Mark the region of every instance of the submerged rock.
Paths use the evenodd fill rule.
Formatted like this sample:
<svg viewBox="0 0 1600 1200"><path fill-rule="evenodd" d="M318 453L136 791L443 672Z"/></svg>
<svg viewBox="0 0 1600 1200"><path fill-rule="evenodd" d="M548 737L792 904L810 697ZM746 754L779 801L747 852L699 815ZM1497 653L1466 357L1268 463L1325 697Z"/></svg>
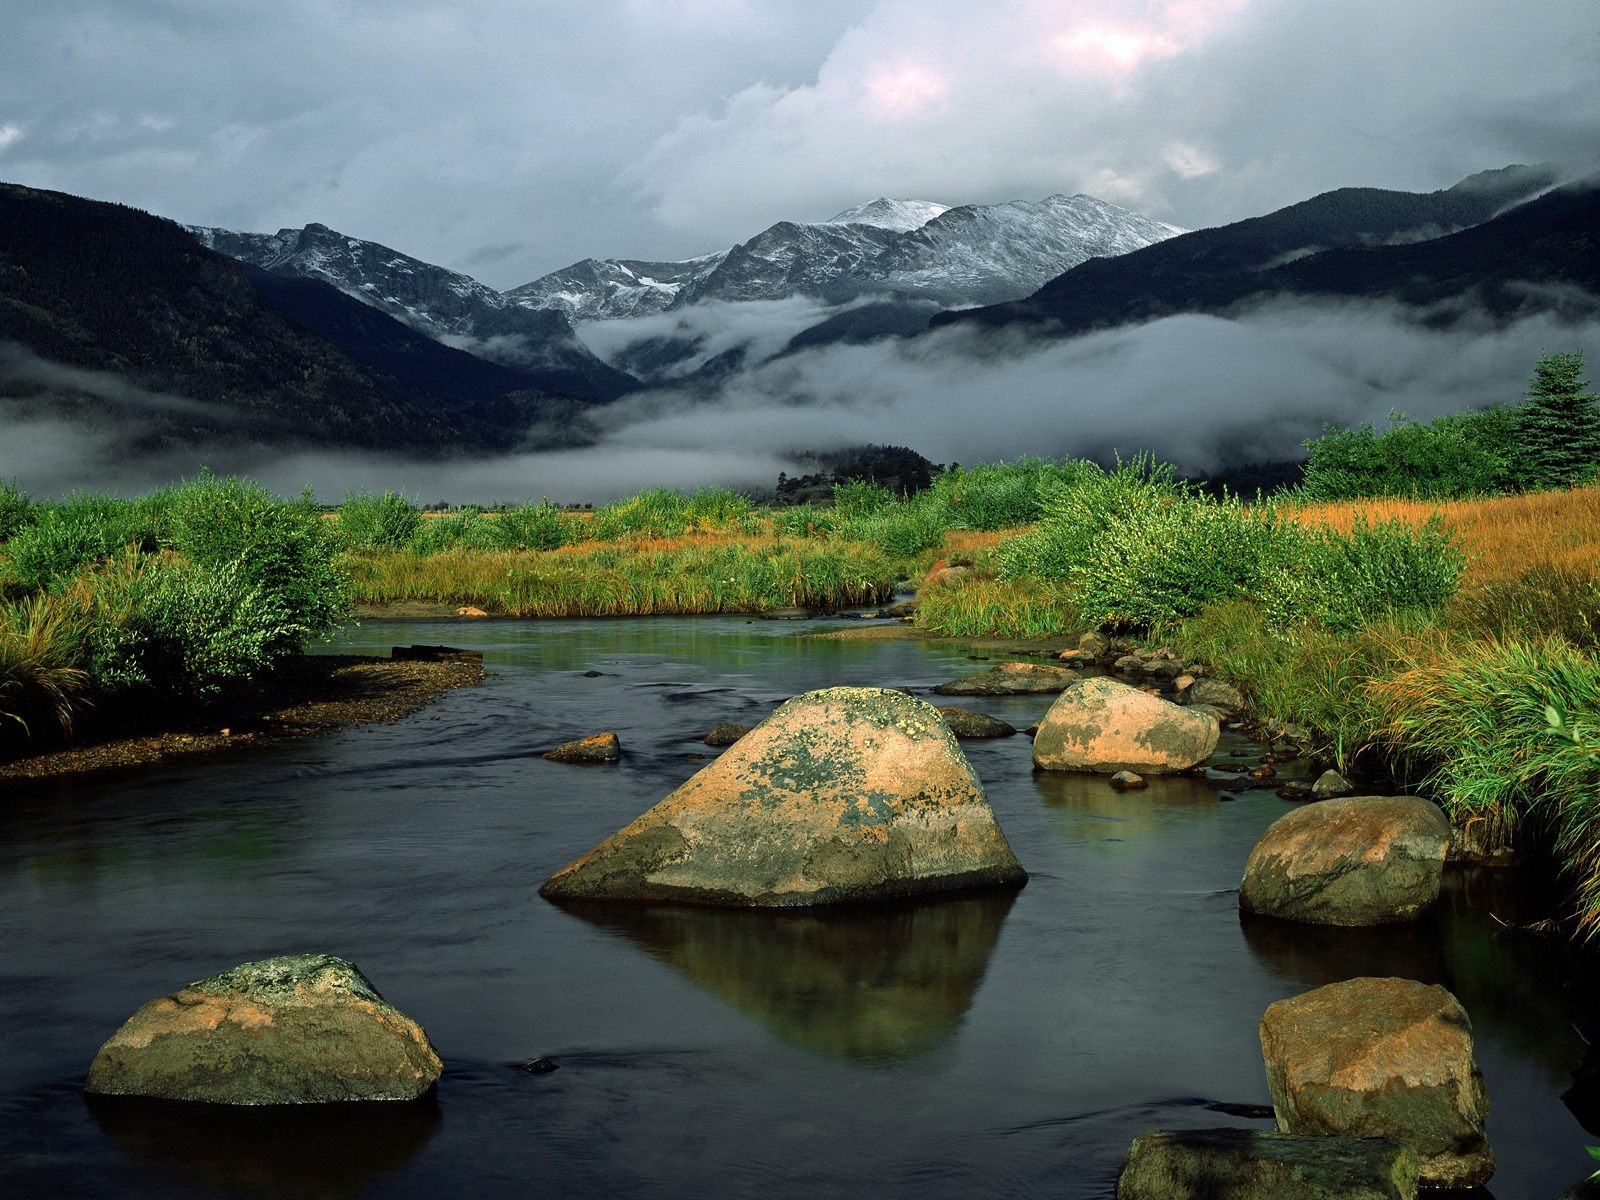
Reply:
<svg viewBox="0 0 1600 1200"><path fill-rule="evenodd" d="M620 757L620 740L614 732L606 732L566 743L543 753L541 757L551 761L567 763L608 763L617 761Z"/></svg>
<svg viewBox="0 0 1600 1200"><path fill-rule="evenodd" d="M732 745L750 731L750 727L741 724L731 723L716 723L703 739L706 745L714 747L724 747Z"/></svg>
<svg viewBox="0 0 1600 1200"><path fill-rule="evenodd" d="M1383 925L1413 919L1438 899L1451 827L1437 807L1422 798L1364 796L1325 801L1289 812L1270 825L1249 855L1240 888L1240 906L1247 911L1290 920L1341 926Z"/></svg>
<svg viewBox="0 0 1600 1200"><path fill-rule="evenodd" d="M1017 731L1014 726L986 714L954 706L947 706L936 710L958 738L986 739L1013 736Z"/></svg>
<svg viewBox="0 0 1600 1200"><path fill-rule="evenodd" d="M1116 1200L1308 1200L1415 1200L1418 1181L1418 1154L1413 1146L1394 1138L1314 1137L1236 1128L1181 1131L1152 1131L1133 1139L1116 1184Z"/></svg>
<svg viewBox="0 0 1600 1200"><path fill-rule="evenodd" d="M651 900L742 906L787 906L861 901L980 886L1019 885L1027 880L954 736L932 705L888 689L832 688L791 699L725 753L625 828L552 875L539 890L547 898Z"/></svg>
<svg viewBox="0 0 1600 1200"><path fill-rule="evenodd" d="M1484 1132L1489 1103L1473 1053L1470 1021L1455 997L1442 987L1399 978L1356 978L1271 1004L1260 1022L1260 1040L1279 1131L1297 1134L1400 1138L1415 1145L1420 1157L1420 1180L1424 1186L1471 1187L1488 1181L1495 1166Z"/></svg>
<svg viewBox="0 0 1600 1200"><path fill-rule="evenodd" d="M1033 764L1041 769L1113 773L1124 770L1144 774L1180 772L1206 760L1216 748L1219 736L1218 722L1209 715L1192 711L1107 677L1076 681L1060 695L1041 722L1033 746Z"/></svg>
<svg viewBox="0 0 1600 1200"><path fill-rule="evenodd" d="M1117 772L1110 777L1110 785L1117 790L1134 790L1146 788L1149 784L1142 776L1134 772L1125 770Z"/></svg>
<svg viewBox="0 0 1600 1200"><path fill-rule="evenodd" d="M1077 670L1053 664L1007 662L933 688L934 693L945 695L992 696L998 695L1043 694L1059 692L1082 677Z"/></svg>
<svg viewBox="0 0 1600 1200"><path fill-rule="evenodd" d="M248 1105L415 1099L431 1089L441 1073L441 1062L420 1026L387 1003L352 964L331 955L307 954L249 962L146 1003L99 1049L83 1086L91 1093Z"/></svg>

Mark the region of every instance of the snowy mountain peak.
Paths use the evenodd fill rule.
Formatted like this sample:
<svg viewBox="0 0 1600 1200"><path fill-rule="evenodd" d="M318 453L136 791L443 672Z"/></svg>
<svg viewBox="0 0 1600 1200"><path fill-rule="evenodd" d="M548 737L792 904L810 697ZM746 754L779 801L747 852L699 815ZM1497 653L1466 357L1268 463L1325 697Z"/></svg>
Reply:
<svg viewBox="0 0 1600 1200"><path fill-rule="evenodd" d="M821 224L864 224L901 232L907 232L919 228L934 218L949 210L950 206L934 202L904 199L880 198L847 209Z"/></svg>

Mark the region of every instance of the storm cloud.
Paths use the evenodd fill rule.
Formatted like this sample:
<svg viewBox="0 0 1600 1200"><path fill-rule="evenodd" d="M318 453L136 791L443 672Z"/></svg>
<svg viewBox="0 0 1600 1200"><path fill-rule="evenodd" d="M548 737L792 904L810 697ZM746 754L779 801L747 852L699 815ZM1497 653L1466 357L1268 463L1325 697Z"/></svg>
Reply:
<svg viewBox="0 0 1600 1200"><path fill-rule="evenodd" d="M266 231L318 221L509 288L586 256L676 258L729 246L779 219L816 220L878 194L967 204L1083 191L1191 229L1254 215L1339 185L1440 188L1485 167L1583 156L1600 143L1600 43L1591 5L1551 0L1463 9L1446 1L1293 0L1000 0L980 5L942 0L625 0L603 5L497 0L239 0L61 0L10 5L0 46L0 179L129 203L184 221Z"/></svg>

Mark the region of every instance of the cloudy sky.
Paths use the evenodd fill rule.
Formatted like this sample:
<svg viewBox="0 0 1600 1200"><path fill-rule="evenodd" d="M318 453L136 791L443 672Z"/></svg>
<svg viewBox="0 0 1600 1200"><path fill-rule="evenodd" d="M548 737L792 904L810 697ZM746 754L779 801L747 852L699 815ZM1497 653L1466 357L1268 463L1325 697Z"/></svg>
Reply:
<svg viewBox="0 0 1600 1200"><path fill-rule="evenodd" d="M681 257L729 245L780 219L815 220L878 194L963 204L1082 191L1188 227L1227 222L1350 183L1426 191L1487 167L1592 154L1600 139L1600 5L1587 0L779 0L7 0L0 46L0 179L133 204L183 221L262 231L317 221L509 287L586 256Z"/></svg>

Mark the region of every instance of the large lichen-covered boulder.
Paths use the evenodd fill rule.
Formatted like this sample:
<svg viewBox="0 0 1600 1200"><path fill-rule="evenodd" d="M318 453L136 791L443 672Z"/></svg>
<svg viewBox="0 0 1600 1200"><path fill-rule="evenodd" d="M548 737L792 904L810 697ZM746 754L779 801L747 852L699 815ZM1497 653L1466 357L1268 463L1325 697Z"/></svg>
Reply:
<svg viewBox="0 0 1600 1200"><path fill-rule="evenodd" d="M249 962L144 1004L101 1047L90 1068L84 1088L94 1094L142 1096L238 1105L254 1105L414 1099L431 1090L443 1068L422 1027L386 1002L353 964L331 955L307 954Z"/></svg>
<svg viewBox="0 0 1600 1200"><path fill-rule="evenodd" d="M861 901L978 886L1019 885L1027 880L954 736L933 706L898 691L835 687L791 699L709 765L636 820L550 877L540 890L547 898L649 900L747 906L789 906Z"/></svg>
<svg viewBox="0 0 1600 1200"><path fill-rule="evenodd" d="M1134 1139L1117 1179L1116 1200L1356 1200L1416 1200L1419 1166L1416 1149L1404 1141L1388 1138L1311 1137L1249 1129L1226 1128L1183 1131L1152 1131Z"/></svg>
<svg viewBox="0 0 1600 1200"><path fill-rule="evenodd" d="M1278 1130L1291 1134L1398 1138L1415 1144L1421 1159L1420 1181L1427 1186L1472 1187L1489 1180L1495 1166L1484 1132L1489 1103L1473 1053L1470 1021L1458 1001L1444 988L1401 978L1359 978L1329 985L1270 1005L1261 1021L1259 1033Z"/></svg>
<svg viewBox="0 0 1600 1200"><path fill-rule="evenodd" d="M1181 771L1205 761L1215 750L1220 734L1218 722L1210 713L1185 708L1113 679L1098 677L1077 682L1065 689L1041 721L1033 743L1033 763L1041 769L1113 774L1122 770L1151 775Z"/></svg>
<svg viewBox="0 0 1600 1200"><path fill-rule="evenodd" d="M1240 904L1246 911L1302 922L1347 926L1382 925L1413 919L1434 903L1440 892L1443 867L1451 836L1449 823L1433 803L1418 797L1357 796L1319 802L1289 812L1271 825L1250 853L1241 883Z"/></svg>

